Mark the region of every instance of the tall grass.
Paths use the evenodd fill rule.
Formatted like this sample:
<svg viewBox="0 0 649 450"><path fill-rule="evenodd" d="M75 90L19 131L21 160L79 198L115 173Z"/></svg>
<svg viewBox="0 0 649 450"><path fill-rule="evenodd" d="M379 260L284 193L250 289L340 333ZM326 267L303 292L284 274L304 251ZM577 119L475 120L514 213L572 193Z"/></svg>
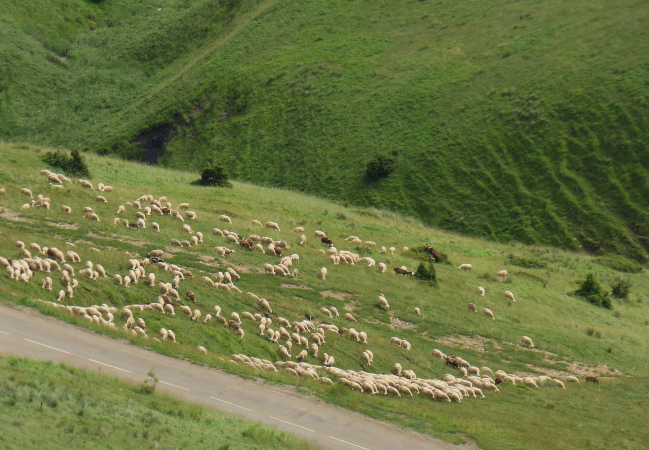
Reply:
<svg viewBox="0 0 649 450"><path fill-rule="evenodd" d="M137 386L89 371L49 362L38 362L21 358L0 357L0 446L5 449L44 448L50 449L151 448L178 448L189 445L196 449L310 449L314 447L291 436L258 423L254 424L239 418L196 405L191 405L161 394L149 395L141 393Z"/></svg>

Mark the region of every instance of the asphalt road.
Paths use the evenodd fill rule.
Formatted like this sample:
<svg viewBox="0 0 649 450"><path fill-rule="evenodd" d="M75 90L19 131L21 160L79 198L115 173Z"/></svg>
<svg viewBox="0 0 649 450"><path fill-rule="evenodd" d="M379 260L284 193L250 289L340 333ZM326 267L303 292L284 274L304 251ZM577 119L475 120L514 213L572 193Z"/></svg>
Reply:
<svg viewBox="0 0 649 450"><path fill-rule="evenodd" d="M0 305L0 353L56 362L64 362L68 365L102 371L125 380L139 383L146 379L148 371L153 367L160 382L158 389L179 399L209 407L250 420L262 422L326 449L351 450L355 449L388 450L402 449L415 450L457 450L466 446L454 446L432 438L329 405L316 399L297 395L291 387L276 386L244 379L217 370L196 365L140 348L127 342L106 337L31 310L21 311Z"/></svg>

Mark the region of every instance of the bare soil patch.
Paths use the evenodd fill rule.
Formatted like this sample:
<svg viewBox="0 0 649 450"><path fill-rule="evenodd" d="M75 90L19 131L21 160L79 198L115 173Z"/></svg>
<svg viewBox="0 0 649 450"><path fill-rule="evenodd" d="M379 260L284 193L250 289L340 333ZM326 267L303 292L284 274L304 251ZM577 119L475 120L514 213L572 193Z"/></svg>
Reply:
<svg viewBox="0 0 649 450"><path fill-rule="evenodd" d="M35 220L25 218L20 216L20 213L16 212L13 211L7 208L4 208L0 214L0 216L13 221L19 221L33 223L34 221Z"/></svg>
<svg viewBox="0 0 649 450"><path fill-rule="evenodd" d="M405 321L395 317L390 317L390 326L393 330L395 328L399 328L410 329L415 328L418 326L416 324Z"/></svg>
<svg viewBox="0 0 649 450"><path fill-rule="evenodd" d="M48 225L64 229L77 230L80 228L77 224L66 223L46 222L48 221L44 222Z"/></svg>
<svg viewBox="0 0 649 450"><path fill-rule="evenodd" d="M497 341L477 335L472 337L464 335L460 335L456 336L445 336L434 340L451 347L455 346L459 346L463 348L467 348L483 352L486 351L484 346L488 343L493 344L495 349L500 349L502 348Z"/></svg>
<svg viewBox="0 0 649 450"><path fill-rule="evenodd" d="M583 376L619 376L624 374L618 370L609 368L607 365L588 365L577 362L560 361L548 359L543 360L551 364L558 363L563 363L568 365L568 371L566 372L548 368L529 365L527 366L534 370L545 373L549 375L556 376L576 375Z"/></svg>
<svg viewBox="0 0 649 450"><path fill-rule="evenodd" d="M215 259L215 257L207 255L201 255L200 257L199 255L199 260L204 261L214 261Z"/></svg>
<svg viewBox="0 0 649 450"><path fill-rule="evenodd" d="M350 292L341 292L329 290L324 290L326 291L321 291L320 293L323 297L333 297L339 300L344 300L346 297L355 295L354 293Z"/></svg>

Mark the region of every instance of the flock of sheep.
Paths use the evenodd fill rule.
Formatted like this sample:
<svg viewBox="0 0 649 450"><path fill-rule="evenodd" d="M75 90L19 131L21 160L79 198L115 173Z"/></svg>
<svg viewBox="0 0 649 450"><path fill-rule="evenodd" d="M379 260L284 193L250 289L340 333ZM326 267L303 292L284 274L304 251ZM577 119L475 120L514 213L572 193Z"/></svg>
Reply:
<svg viewBox="0 0 649 450"><path fill-rule="evenodd" d="M394 374L379 374L340 369L335 366L335 357L326 353L318 354L328 339L339 339L346 336L366 347L372 339L366 332L325 323L326 319L341 316L334 306L320 308L322 319L308 317L298 322L275 316L269 301L251 292L246 294L256 301L258 312L233 312L223 315L218 305L201 320L202 311L181 303L186 300L197 304L196 296L190 289L181 297L180 284L195 277L190 270L164 261L164 250L153 250L145 260L129 259L127 273L112 275L113 282L126 288L141 282L159 290L157 298L149 303L123 306L121 313L125 321L121 328L135 335L147 337L145 319L133 315L141 311L155 311L175 317L179 304L181 315L194 322L208 325L212 320L225 327L231 328L242 340L245 336L244 320L254 322L260 336L264 336L277 347L278 361L274 362L240 354L232 356L231 361L248 365L258 370L277 371L279 367L294 376L316 380L328 385L334 384L323 372L351 389L372 394L407 396L422 394L443 402L460 401L464 398L485 398L483 391L499 392L497 385L504 382L537 388L545 383L565 389L563 381L545 376L523 378L485 367L478 368L459 357L448 356L435 348L432 354L460 372L460 378L447 373L442 380L418 378L412 370L404 370L398 362L394 366ZM66 252L34 243L27 246L22 241L16 241L22 259L0 258L0 265L5 266L9 278L28 284L39 271L46 275L40 280L43 290L52 291L54 282L50 275L54 271L60 272L61 286L55 301L45 303L98 324L115 328L117 308L105 304L85 307L64 304L64 298L73 299L80 282L74 277L83 276L95 282L109 277L101 265L88 261L82 264L80 256L72 250ZM146 229L151 215L168 216L180 223L179 230L188 235L188 239L172 239L171 245L188 248L204 243L204 235L184 222L198 218L187 203L180 203L176 211L166 198L144 195L117 208L117 216L133 211L136 220L115 218L113 223L127 228ZM282 252L291 248L285 241L264 236L252 235L245 239L236 232L214 228L212 235L244 250L266 253L281 257L278 264L264 264L263 274L298 277L299 253L282 256ZM365 264L372 269L376 260L345 250L338 250L324 232L317 230L313 235L329 247L318 251L333 264ZM201 277L202 282L211 287L237 294L243 293L233 282L242 278L232 267L224 271ZM56 188L73 182L66 177L43 170L50 186ZM41 195L24 205L22 209L46 207L50 209L51 200ZM162 328L154 339L175 342L177 338L173 330ZM376 243L351 236L344 241L351 244L375 247ZM391 343L409 352L412 347L407 340L392 336ZM360 356L368 368L373 363L374 353L365 347ZM217 245L214 249L216 254L225 257L236 253L235 249ZM91 207L85 207L83 217L97 221L101 220ZM307 242L304 227L297 227L291 231L300 234L300 247ZM378 297L378 305L386 310L391 308L387 298L381 293ZM304 361L310 353L312 357L323 361L322 365L313 365ZM77 180L81 187L94 190L94 186L88 180ZM279 232L281 227L276 222L266 222L265 227ZM97 189L105 193L113 193L113 187L99 184ZM525 346L533 349L534 345L529 337L523 336L521 342ZM381 246L379 254L396 253L396 249ZM352 324L359 321L348 311L343 317ZM160 281L156 286L156 274L151 268L156 269L160 278L168 278L171 282ZM395 268L395 273L412 274L406 267ZM387 265L381 262L378 266L379 273L387 273ZM220 215L220 222L232 224L231 217ZM159 223L151 222L149 227L157 232L161 231ZM514 293L505 290L505 297L515 303ZM23 187L21 194L34 198L31 190ZM495 320L493 312L484 307L483 314ZM96 196L96 202L109 203L105 196ZM70 206L62 205L61 210L69 215L72 211ZM472 270L471 264L462 264L458 270ZM322 267L319 275L326 280L327 267ZM252 220L254 226L264 227L261 221ZM470 302L469 309L477 313L477 306ZM577 378L569 376L564 381L579 382ZM486 291L480 286L477 295L484 296ZM198 352L207 353L205 346L198 346ZM507 271L500 271L497 276L506 277ZM421 308L415 308L415 313L421 316ZM0 188L0 195L5 195L5 188ZM84 267L75 271L74 264Z"/></svg>

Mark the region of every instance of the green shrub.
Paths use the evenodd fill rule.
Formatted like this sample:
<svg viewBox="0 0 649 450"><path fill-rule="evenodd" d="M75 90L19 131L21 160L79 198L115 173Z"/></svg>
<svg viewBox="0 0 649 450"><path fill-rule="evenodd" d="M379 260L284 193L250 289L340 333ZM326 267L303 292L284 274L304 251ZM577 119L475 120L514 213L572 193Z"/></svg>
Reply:
<svg viewBox="0 0 649 450"><path fill-rule="evenodd" d="M387 155L381 154L375 154L372 158L368 163L366 169L366 174L368 179L373 180L377 180L383 178L387 176L394 171L394 166L396 162L396 158Z"/></svg>
<svg viewBox="0 0 649 450"><path fill-rule="evenodd" d="M154 369L156 368L152 368L148 373L148 377L140 386L140 392L147 394L154 394L159 380L156 376Z"/></svg>
<svg viewBox="0 0 649 450"><path fill-rule="evenodd" d="M424 281L428 281L431 285L435 285L437 282L436 275L436 271L433 263L429 263L421 262L418 267L414 276L418 279Z"/></svg>
<svg viewBox="0 0 649 450"><path fill-rule="evenodd" d="M601 286L592 273L587 275L586 279L581 284L579 289L571 293L584 298L591 303L597 306L603 307L608 309L612 309L612 304L607 292Z"/></svg>
<svg viewBox="0 0 649 450"><path fill-rule="evenodd" d="M50 166L58 168L62 170L67 174L89 177L90 173L84 157L79 153L77 149L73 149L68 157L65 152L58 150L55 152L48 152L40 158L41 160Z"/></svg>
<svg viewBox="0 0 649 450"><path fill-rule="evenodd" d="M532 258L514 257L515 258L510 258L509 263L518 266L526 268L546 268L548 264L544 261L540 260L536 258Z"/></svg>
<svg viewBox="0 0 649 450"><path fill-rule="evenodd" d="M616 270L629 273L638 273L642 271L643 267L638 262L628 258L618 255L613 255L609 256L605 256L596 258L595 261L597 263L610 268Z"/></svg>
<svg viewBox="0 0 649 450"><path fill-rule="evenodd" d="M616 283L612 285L612 290L611 292L614 297L622 299L627 299L630 292L631 285L630 280L621 278L619 278Z"/></svg>
<svg viewBox="0 0 649 450"><path fill-rule="evenodd" d="M209 164L208 162L208 166L202 171L201 175L201 179L195 181L193 184L205 186L232 187L232 185L229 180L229 176L226 168L222 167L217 164Z"/></svg>

